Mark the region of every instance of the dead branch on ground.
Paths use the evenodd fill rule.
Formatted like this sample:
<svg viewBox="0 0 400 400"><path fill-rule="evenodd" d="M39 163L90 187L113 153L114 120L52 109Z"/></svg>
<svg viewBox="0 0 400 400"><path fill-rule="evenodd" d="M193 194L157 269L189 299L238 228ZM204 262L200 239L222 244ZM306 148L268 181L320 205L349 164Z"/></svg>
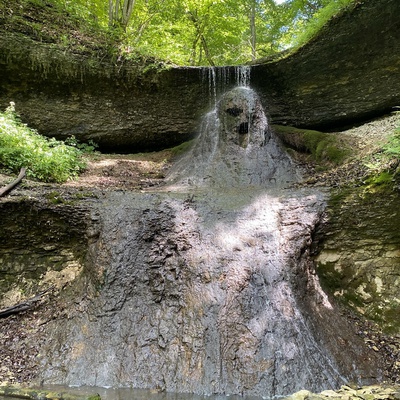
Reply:
<svg viewBox="0 0 400 400"><path fill-rule="evenodd" d="M25 176L26 172L26 168L21 168L20 172L16 180L5 186L1 189L0 190L0 197L4 196L6 194L16 187L22 180Z"/></svg>

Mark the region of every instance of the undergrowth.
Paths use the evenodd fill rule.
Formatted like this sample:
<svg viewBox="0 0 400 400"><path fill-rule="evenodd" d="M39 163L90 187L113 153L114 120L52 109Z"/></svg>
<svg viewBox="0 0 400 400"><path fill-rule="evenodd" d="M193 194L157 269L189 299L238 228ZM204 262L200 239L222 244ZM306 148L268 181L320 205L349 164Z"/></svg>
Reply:
<svg viewBox="0 0 400 400"><path fill-rule="evenodd" d="M11 103L4 113L0 113L0 167L7 172L15 173L23 167L27 167L27 176L41 181L62 183L77 176L86 167L86 163L84 159L84 154L95 150L93 145L78 144L76 140L72 137L65 142L47 138L42 136L22 123L15 111L14 103Z"/></svg>
<svg viewBox="0 0 400 400"><path fill-rule="evenodd" d="M31 69L36 71L46 78L51 71L59 79L63 77L83 79L86 74L94 73L98 76L108 77L117 72L126 79L133 81L144 74L152 73L168 68L167 64L153 57L149 57L133 50L127 53L122 41L106 28L92 18L85 19L67 11L60 3L50 0L0 0L0 61L9 64L22 64ZM129 58L130 68L122 69Z"/></svg>
<svg viewBox="0 0 400 400"><path fill-rule="evenodd" d="M370 172L370 174L366 182L368 188L375 189L378 187L381 189L389 189L400 182L400 127L397 127L393 133L381 147L379 151L372 155L366 165Z"/></svg>

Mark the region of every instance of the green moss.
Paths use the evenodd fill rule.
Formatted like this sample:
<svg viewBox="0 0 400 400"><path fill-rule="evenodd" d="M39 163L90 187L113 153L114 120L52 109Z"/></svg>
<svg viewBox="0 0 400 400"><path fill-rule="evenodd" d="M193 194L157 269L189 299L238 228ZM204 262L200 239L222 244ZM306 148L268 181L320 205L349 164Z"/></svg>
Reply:
<svg viewBox="0 0 400 400"><path fill-rule="evenodd" d="M300 48L317 37L319 35L323 33L323 31L329 27L329 23L333 23L338 17L346 12L351 8L356 6L358 4L353 0L337 0L328 3L325 7L323 7L316 12L312 19L308 23L303 31L298 35L295 46L295 50Z"/></svg>
<svg viewBox="0 0 400 400"><path fill-rule="evenodd" d="M398 217L400 208L400 197L392 190L386 192L382 190L366 191L364 187L336 191L328 203L328 210L329 222L323 227L324 239L323 248L317 259L316 268L323 289L342 303L358 312L362 313L364 317L373 321L388 333L398 333L400 329L400 306L398 298L398 283L396 279L400 256L400 221ZM378 174L376 181L382 183L377 188L386 187L391 174Z"/></svg>
<svg viewBox="0 0 400 400"><path fill-rule="evenodd" d="M284 143L286 145L299 152L310 154L314 162L318 163L321 167L325 168L331 165L339 165L345 160L349 153L349 149L345 145L340 142L335 134L311 130L301 129L289 126L272 125L274 130Z"/></svg>
<svg viewBox="0 0 400 400"><path fill-rule="evenodd" d="M384 171L376 175L374 175L367 179L366 183L369 185L375 186L388 185L392 183L393 178L393 174L387 171Z"/></svg>
<svg viewBox="0 0 400 400"><path fill-rule="evenodd" d="M305 131L304 134L304 139L306 147L311 153L315 158L316 161L321 162L329 162L335 165L340 165L346 157L348 153L348 148L342 148L334 134L329 134L321 132L313 131Z"/></svg>
<svg viewBox="0 0 400 400"><path fill-rule="evenodd" d="M61 204L65 203L65 201L60 193L54 191L47 193L45 196L49 201L52 204Z"/></svg>
<svg viewBox="0 0 400 400"><path fill-rule="evenodd" d="M98 196L96 193L89 191L80 191L82 192L78 192L71 195L72 198L78 200L82 200L90 198L98 198Z"/></svg>
<svg viewBox="0 0 400 400"><path fill-rule="evenodd" d="M26 388L15 385L0 385L0 396L5 396L8 398L13 398L28 399L37 400L41 399L56 400L101 400L100 394L77 394L73 393L72 388L70 392L64 391L61 392L41 389Z"/></svg>
<svg viewBox="0 0 400 400"><path fill-rule="evenodd" d="M341 302L348 306L349 305L352 307L362 307L364 304L363 300L353 292L346 292L341 300Z"/></svg>
<svg viewBox="0 0 400 400"><path fill-rule="evenodd" d="M381 146L379 150L369 156L365 165L369 169L370 175L365 181L366 192L383 191L390 192L398 189L400 181L400 128L396 128L394 131Z"/></svg>
<svg viewBox="0 0 400 400"><path fill-rule="evenodd" d="M320 277L321 283L324 289L330 293L332 293L336 290L342 288L342 274L338 273L335 269L335 263L331 262L325 263L318 263L317 267L317 271Z"/></svg>
<svg viewBox="0 0 400 400"><path fill-rule="evenodd" d="M172 157L178 157L190 150L194 143L194 140L189 140L171 149L170 149Z"/></svg>
<svg viewBox="0 0 400 400"><path fill-rule="evenodd" d="M400 330L400 322L399 318L400 312L400 304L396 303L397 304L392 304L384 311L383 315L383 319L385 322L385 332L388 333L398 333Z"/></svg>

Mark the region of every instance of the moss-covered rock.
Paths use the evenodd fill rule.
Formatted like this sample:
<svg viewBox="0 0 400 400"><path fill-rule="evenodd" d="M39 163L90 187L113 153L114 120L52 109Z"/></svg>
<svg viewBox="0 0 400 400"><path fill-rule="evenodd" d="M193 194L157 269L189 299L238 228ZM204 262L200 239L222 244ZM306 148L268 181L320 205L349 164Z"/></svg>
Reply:
<svg viewBox="0 0 400 400"><path fill-rule="evenodd" d="M344 160L349 153L349 150L345 144L341 141L337 135L313 130L301 129L289 126L273 125L274 130L286 146L290 147L298 152L310 153L312 159L323 167L326 166L338 165Z"/></svg>
<svg viewBox="0 0 400 400"><path fill-rule="evenodd" d="M101 400L100 395L95 393L89 394L75 394L70 391L66 390L46 390L38 388L27 388L19 386L9 385L0 385L0 398L4 395L7 399L12 398L24 399L33 400Z"/></svg>

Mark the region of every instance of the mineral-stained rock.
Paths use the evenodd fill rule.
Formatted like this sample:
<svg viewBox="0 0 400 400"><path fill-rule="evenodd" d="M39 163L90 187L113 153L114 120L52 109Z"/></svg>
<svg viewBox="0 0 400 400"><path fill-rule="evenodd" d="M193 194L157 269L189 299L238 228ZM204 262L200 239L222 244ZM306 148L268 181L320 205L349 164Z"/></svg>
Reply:
<svg viewBox="0 0 400 400"><path fill-rule="evenodd" d="M398 194L385 192L366 195L359 189L343 193L331 201L329 211L329 220L323 229L324 238L321 249L316 259L318 272L325 288L334 296L352 307L364 316L377 322L387 331L394 333L400 333L400 299L399 295L400 285L400 221L399 217L400 203ZM386 343L374 345L376 352Z"/></svg>
<svg viewBox="0 0 400 400"><path fill-rule="evenodd" d="M33 388L16 386L6 385L0 385L0 397L5 395L7 399L12 398L22 399L39 400L101 400L100 395L96 394L87 394L83 395L71 393L71 391L65 390L45 390L41 388Z"/></svg>

